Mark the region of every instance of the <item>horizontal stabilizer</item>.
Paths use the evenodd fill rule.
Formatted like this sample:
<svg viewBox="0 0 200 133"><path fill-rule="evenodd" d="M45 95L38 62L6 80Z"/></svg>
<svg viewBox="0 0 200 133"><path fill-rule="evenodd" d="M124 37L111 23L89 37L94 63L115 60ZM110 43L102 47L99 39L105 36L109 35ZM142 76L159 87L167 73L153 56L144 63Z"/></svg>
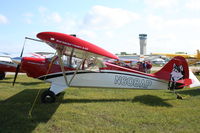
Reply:
<svg viewBox="0 0 200 133"><path fill-rule="evenodd" d="M181 83L182 85L178 87L182 87L191 85L193 82L193 80L191 79L181 79L183 80L178 80L177 83Z"/></svg>

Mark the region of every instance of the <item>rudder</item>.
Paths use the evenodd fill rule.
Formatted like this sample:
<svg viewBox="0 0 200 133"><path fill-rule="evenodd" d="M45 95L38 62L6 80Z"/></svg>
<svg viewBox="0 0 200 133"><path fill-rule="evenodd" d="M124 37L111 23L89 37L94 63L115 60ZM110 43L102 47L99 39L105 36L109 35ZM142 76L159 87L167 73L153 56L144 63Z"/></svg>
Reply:
<svg viewBox="0 0 200 133"><path fill-rule="evenodd" d="M184 84L178 83L177 82L177 81L185 79L188 79L189 77L189 73L188 64L184 57L180 56L175 56L177 57L172 58L162 69L155 73L153 75L157 77L158 78L169 81L168 86L168 87L170 90L173 89L180 89L184 87L178 87Z"/></svg>

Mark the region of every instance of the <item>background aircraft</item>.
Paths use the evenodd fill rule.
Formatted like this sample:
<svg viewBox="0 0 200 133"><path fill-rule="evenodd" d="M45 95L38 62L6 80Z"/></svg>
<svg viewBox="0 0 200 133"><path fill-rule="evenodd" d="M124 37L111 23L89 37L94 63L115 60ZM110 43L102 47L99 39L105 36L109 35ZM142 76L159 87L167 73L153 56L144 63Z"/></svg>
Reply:
<svg viewBox="0 0 200 133"><path fill-rule="evenodd" d="M199 63L200 61L200 51L198 50L197 49L197 54L193 55L185 54L174 54L160 53L153 53L153 55L164 55L164 56L172 58L172 57L177 56L182 56L186 58L188 62L189 65L196 65L196 63ZM200 68L197 66L195 67L191 67L191 71L196 74L200 74Z"/></svg>
<svg viewBox="0 0 200 133"><path fill-rule="evenodd" d="M200 51L198 50L197 49L197 54L193 55L189 54L176 54L162 53L152 53L152 55L160 55L172 58L176 56L181 56L187 59L188 59L189 66L190 65L194 64L199 61L200 61Z"/></svg>
<svg viewBox="0 0 200 133"><path fill-rule="evenodd" d="M3 80L5 78L6 72L15 72L16 70L17 64L13 62L11 58L8 56L0 56L0 80Z"/></svg>
<svg viewBox="0 0 200 133"><path fill-rule="evenodd" d="M10 53L9 55L8 53L5 57L5 55L0 56L0 80L3 80L5 77L7 72L16 72L16 67L17 69L18 63L19 65L21 61L21 57L11 57ZM35 53L30 53L26 55L26 57L41 58L41 59L45 58L49 58L54 55L52 54L54 53L41 52L33 52ZM25 73L24 72L21 68L19 72L21 73Z"/></svg>

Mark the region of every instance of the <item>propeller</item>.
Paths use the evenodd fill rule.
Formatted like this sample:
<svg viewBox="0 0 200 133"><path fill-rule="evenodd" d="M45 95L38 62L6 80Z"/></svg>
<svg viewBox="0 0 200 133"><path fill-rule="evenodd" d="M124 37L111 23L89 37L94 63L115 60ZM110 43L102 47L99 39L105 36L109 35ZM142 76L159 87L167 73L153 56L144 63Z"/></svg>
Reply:
<svg viewBox="0 0 200 133"><path fill-rule="evenodd" d="M18 63L17 64L17 65L14 78L12 85L14 86L14 85L16 81L16 79L20 70L21 62L24 50L26 39L26 37L22 48L22 50L20 56L20 60L19 62L19 57L17 61L16 62L14 58L13 61L14 62Z"/></svg>
<svg viewBox="0 0 200 133"><path fill-rule="evenodd" d="M20 56L21 57L13 58L12 57L13 63L14 61L17 65L14 78L13 82L13 86L14 86L17 76L20 70L21 63L24 50L25 45L27 38L29 40L41 42L45 42L41 40L40 40L27 37L25 37L25 39L22 49Z"/></svg>

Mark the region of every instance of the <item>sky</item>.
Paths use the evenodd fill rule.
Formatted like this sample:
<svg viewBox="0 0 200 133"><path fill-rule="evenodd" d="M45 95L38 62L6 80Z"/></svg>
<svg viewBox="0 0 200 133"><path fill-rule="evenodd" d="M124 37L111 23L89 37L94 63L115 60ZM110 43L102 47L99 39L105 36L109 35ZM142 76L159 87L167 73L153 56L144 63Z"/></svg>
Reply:
<svg viewBox="0 0 200 133"><path fill-rule="evenodd" d="M80 38L99 46L115 54L120 52L135 53L139 54L139 34L143 33L147 34L147 54L160 52L165 53L185 52L189 54L195 54L197 49L200 49L200 1L198 0L108 0L31 0L0 0L0 52L14 53L19 55L23 45L25 36L26 37L36 38L37 33L45 31L51 31L69 34L75 34ZM45 51L45 52L54 50L47 45L42 43L30 41L26 41L25 50L27 52Z"/></svg>

